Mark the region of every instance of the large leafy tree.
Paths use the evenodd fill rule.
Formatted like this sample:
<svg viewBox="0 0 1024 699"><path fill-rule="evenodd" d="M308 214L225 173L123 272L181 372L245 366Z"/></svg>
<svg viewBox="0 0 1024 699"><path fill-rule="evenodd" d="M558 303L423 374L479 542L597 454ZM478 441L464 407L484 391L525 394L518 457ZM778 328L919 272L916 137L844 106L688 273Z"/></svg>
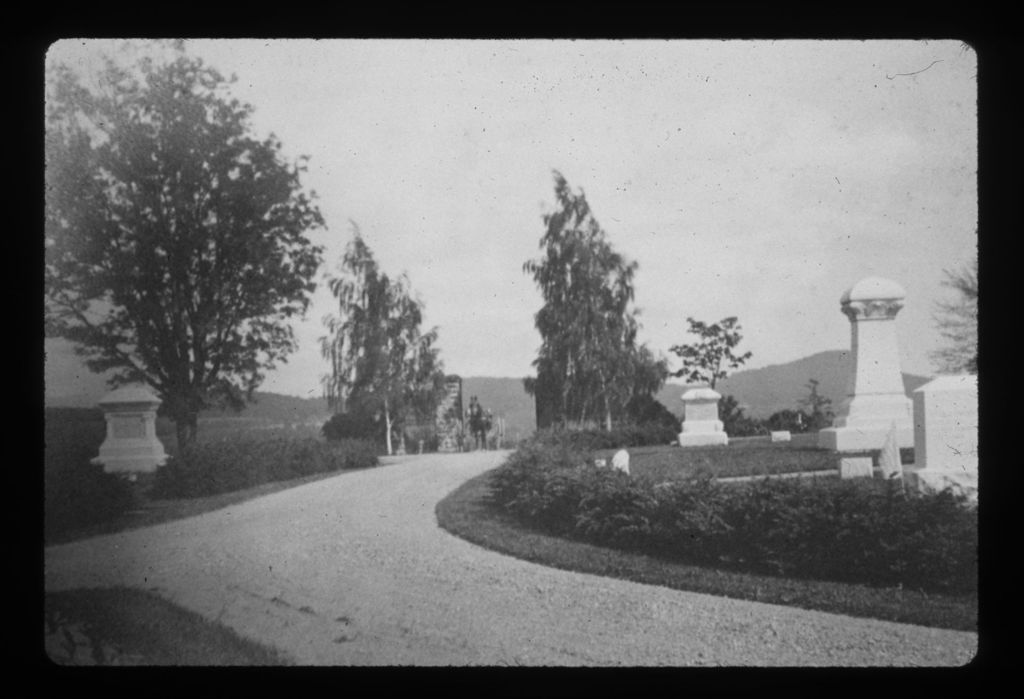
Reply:
<svg viewBox="0 0 1024 699"><path fill-rule="evenodd" d="M708 324L691 318L687 319L690 334L700 338L695 343L675 345L669 350L681 358L683 366L671 374L676 377L684 377L688 383L704 382L714 389L718 380L726 377L730 371L742 365L753 355L750 351L740 355L734 351L742 338L736 317L728 317L716 323Z"/></svg>
<svg viewBox="0 0 1024 699"><path fill-rule="evenodd" d="M534 319L543 341L535 364L537 376L524 381L525 388L539 400L550 401L554 422L602 421L609 430L615 417L623 415L631 398L638 393L653 394L668 376L664 361L655 359L647 348L637 345L637 312L633 307L633 279L638 265L613 250L603 229L592 214L583 192L574 193L563 176L554 172L557 209L543 217L546 230L540 241L543 257L525 262L524 271L531 274L543 294L544 304Z"/></svg>
<svg viewBox="0 0 1024 699"><path fill-rule="evenodd" d="M940 371L944 373L978 373L978 337L977 326L978 304L978 265L976 257L972 264L958 271L944 270L945 278L941 284L957 293L953 299L940 301L936 304L935 320L940 333L946 342L945 346L932 353L931 357L938 365Z"/></svg>
<svg viewBox="0 0 1024 699"><path fill-rule="evenodd" d="M213 404L241 407L273 367L297 347L289 320L306 312L322 251L306 235L324 224L318 210L299 182L306 161L286 162L276 137L256 138L249 123L253 108L230 97L230 81L177 45L163 59L107 57L103 68L87 78L62 63L48 66L46 114L45 287L47 332L70 339L93 371L113 370L112 386L141 380L156 389L177 426L179 444L185 446L196 437L198 411Z"/></svg>
<svg viewBox="0 0 1024 699"><path fill-rule="evenodd" d="M329 278L329 286L338 303L338 314L325 316L324 323L330 335L321 338L322 354L331 364L331 373L323 377L323 387L332 409L343 414L352 406L381 412L384 417L387 452L392 453L392 434L403 427L409 418L431 420L444 388L444 375L435 344L437 336L436 328L422 332L422 304L412 296L408 278L405 274L393 279L381 271L372 253L357 228L339 264L338 274Z"/></svg>

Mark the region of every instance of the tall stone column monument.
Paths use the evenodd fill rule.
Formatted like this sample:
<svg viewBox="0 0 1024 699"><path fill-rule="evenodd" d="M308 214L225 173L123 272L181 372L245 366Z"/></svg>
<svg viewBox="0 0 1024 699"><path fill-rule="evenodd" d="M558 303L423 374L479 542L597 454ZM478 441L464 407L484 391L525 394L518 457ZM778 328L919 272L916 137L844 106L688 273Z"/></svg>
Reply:
<svg viewBox="0 0 1024 699"><path fill-rule="evenodd" d="M893 424L896 424L897 440L900 447L914 446L912 401L906 396L901 373L895 323L895 317L903 305L906 291L896 282L876 277L862 279L843 294L840 300L841 310L851 322L851 350L853 364L847 385L847 395L840 405L832 427L819 431L818 446L838 451L856 451L880 449Z"/></svg>

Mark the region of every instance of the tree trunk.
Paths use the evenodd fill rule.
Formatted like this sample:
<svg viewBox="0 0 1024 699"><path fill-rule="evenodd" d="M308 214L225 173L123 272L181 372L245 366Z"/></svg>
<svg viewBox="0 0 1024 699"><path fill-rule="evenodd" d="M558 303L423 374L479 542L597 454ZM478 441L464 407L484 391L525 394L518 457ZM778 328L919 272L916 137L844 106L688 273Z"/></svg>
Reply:
<svg viewBox="0 0 1024 699"><path fill-rule="evenodd" d="M388 456L392 455L392 440L391 438L392 422L390 414L388 401L385 397L384 404L384 408L386 427L386 447Z"/></svg>
<svg viewBox="0 0 1024 699"><path fill-rule="evenodd" d="M195 441L198 429L198 418L197 413L192 412L175 418L176 435L177 439L179 452L192 445Z"/></svg>

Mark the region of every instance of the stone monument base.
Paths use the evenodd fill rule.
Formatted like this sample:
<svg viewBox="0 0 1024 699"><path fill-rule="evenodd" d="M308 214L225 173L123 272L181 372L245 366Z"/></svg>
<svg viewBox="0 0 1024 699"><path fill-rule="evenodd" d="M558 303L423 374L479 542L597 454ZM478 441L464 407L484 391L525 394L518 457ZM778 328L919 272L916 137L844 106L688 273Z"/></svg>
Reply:
<svg viewBox="0 0 1024 699"><path fill-rule="evenodd" d="M978 490L978 476L976 472L948 469L934 469L924 468L915 470L909 468L905 473L905 481L908 487L919 492L938 492L950 487L955 492L966 494L973 501L977 502Z"/></svg>
<svg viewBox="0 0 1024 699"><path fill-rule="evenodd" d="M154 443L147 440L140 440L141 444L127 445L122 443L110 446L102 445L98 456L91 460L93 464L103 464L105 472L153 472L167 461L168 457L159 441Z"/></svg>
<svg viewBox="0 0 1024 699"><path fill-rule="evenodd" d="M720 445L728 445L728 436L723 432L718 433L679 433L679 445L684 447L691 446Z"/></svg>
<svg viewBox="0 0 1024 699"><path fill-rule="evenodd" d="M681 446L728 445L728 437L723 428L723 423L718 420L690 420L684 421L682 431L678 436L678 441Z"/></svg>
<svg viewBox="0 0 1024 699"><path fill-rule="evenodd" d="M868 424L826 428L818 432L818 447L835 451L868 451L880 449L884 446L886 439L891 428L891 423L868 423ZM909 425L897 427L897 443L900 448L913 447L914 443L913 426Z"/></svg>
<svg viewBox="0 0 1024 699"><path fill-rule="evenodd" d="M848 457L840 459L840 477L844 479L865 477L869 478L873 478L873 461L871 457Z"/></svg>

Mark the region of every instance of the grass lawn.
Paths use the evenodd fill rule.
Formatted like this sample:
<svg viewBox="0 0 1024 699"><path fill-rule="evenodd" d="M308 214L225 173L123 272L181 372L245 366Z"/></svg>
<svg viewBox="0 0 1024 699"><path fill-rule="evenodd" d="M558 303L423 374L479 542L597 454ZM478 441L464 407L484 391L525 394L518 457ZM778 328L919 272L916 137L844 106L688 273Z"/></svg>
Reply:
<svg viewBox="0 0 1024 699"><path fill-rule="evenodd" d="M126 588L88 589L48 593L45 599L45 615L48 655L58 664L184 666L270 666L289 665L289 661L275 650L240 637L232 631L146 591Z"/></svg>
<svg viewBox="0 0 1024 699"><path fill-rule="evenodd" d="M347 469L340 471L319 473L285 481L275 481L240 490L202 497L167 499L152 499L148 496L149 480L142 476L134 486L135 506L131 510L111 519L81 528L51 533L46 531L45 545L60 544L105 534L134 529L201 514L283 490L324 479L358 471L364 469Z"/></svg>
<svg viewBox="0 0 1024 699"><path fill-rule="evenodd" d="M840 458L836 453L811 446L798 446L785 442L773 443L760 439L732 440L729 445L699 447L657 446L629 448L631 475L657 483L686 479L703 472L719 477L759 476L801 472L838 472ZM603 450L595 452L595 457L610 460L617 450ZM878 452L866 452L846 456L874 456L877 465ZM912 454L903 454L903 463L912 463Z"/></svg>
<svg viewBox="0 0 1024 699"><path fill-rule="evenodd" d="M977 595L952 596L909 590L777 577L695 566L553 536L523 525L488 503L490 471L466 482L437 505L436 516L440 526L455 535L495 551L556 568L620 578L677 589L864 617L942 628L977 631Z"/></svg>

